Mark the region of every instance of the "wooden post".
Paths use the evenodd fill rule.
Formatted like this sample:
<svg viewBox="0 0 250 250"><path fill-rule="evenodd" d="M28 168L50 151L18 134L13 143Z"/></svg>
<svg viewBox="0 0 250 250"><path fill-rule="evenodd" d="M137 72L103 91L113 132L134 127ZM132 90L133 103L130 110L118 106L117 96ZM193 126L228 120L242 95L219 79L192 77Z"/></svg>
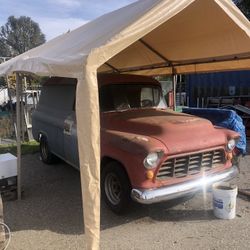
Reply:
<svg viewBox="0 0 250 250"><path fill-rule="evenodd" d="M177 76L178 75L174 74L172 76L173 92L173 110L176 111L176 88L177 80Z"/></svg>
<svg viewBox="0 0 250 250"><path fill-rule="evenodd" d="M24 103L22 83L22 79L20 76L20 79L21 83L19 84L20 98L20 115L21 113L20 117L21 121L20 119L21 123L21 141L24 142L25 140L25 129L23 116L24 114Z"/></svg>
<svg viewBox="0 0 250 250"><path fill-rule="evenodd" d="M17 133L16 141L17 145L17 188L18 200L21 200L21 122L20 103L20 93L22 81L21 80L21 75L18 73L16 73L16 115Z"/></svg>
<svg viewBox="0 0 250 250"><path fill-rule="evenodd" d="M30 141L32 137L30 129L30 121L29 116L28 101L27 84L27 79L28 78L24 77L24 92L23 90L24 98L24 104L25 102L24 109L24 115L23 113L24 117L23 118L25 126L23 127L25 127L25 131L22 133L27 132L28 141Z"/></svg>
<svg viewBox="0 0 250 250"><path fill-rule="evenodd" d="M183 106L182 97L182 78L180 74L179 77L179 105L182 106ZM177 81L178 83L178 80Z"/></svg>
<svg viewBox="0 0 250 250"><path fill-rule="evenodd" d="M34 110L36 107L35 99L34 92L32 89L32 96L33 106Z"/></svg>
<svg viewBox="0 0 250 250"><path fill-rule="evenodd" d="M24 93L25 107L24 105L25 116L27 120L26 124L25 124L27 128L27 123L30 123L28 113L28 106L27 91L27 79L28 78L24 77Z"/></svg>
<svg viewBox="0 0 250 250"><path fill-rule="evenodd" d="M14 112L12 100L10 86L9 78L7 75L6 79L7 85L8 96L9 102L8 102L10 106L10 115L12 124L14 129L13 129L15 133L15 125L14 116ZM16 136L16 133L15 134Z"/></svg>

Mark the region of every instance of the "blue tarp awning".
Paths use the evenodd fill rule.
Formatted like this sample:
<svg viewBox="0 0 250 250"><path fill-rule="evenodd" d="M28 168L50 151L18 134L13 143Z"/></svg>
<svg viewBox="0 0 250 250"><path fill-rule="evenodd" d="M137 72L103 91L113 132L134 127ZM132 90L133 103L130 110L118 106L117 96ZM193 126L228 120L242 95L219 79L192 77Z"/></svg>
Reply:
<svg viewBox="0 0 250 250"><path fill-rule="evenodd" d="M185 113L201 117L210 120L213 124L214 125L230 129L239 133L240 134L240 138L236 146L239 151L243 154L247 153L246 152L246 138L245 127L243 123L242 119L235 111L231 110L224 109L208 108L183 108L182 112Z"/></svg>

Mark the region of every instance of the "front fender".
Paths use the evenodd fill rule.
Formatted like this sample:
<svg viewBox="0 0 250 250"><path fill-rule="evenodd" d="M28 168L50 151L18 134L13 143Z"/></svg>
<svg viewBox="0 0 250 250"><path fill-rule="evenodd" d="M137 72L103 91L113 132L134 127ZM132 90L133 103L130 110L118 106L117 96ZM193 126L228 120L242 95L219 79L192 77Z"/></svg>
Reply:
<svg viewBox="0 0 250 250"><path fill-rule="evenodd" d="M143 162L148 153L158 151L160 150L167 154L167 148L159 140L146 136L109 130L106 130L101 132L101 145L102 157L109 157L121 163L125 168L129 177L132 186L141 186L142 182L149 181L145 179L146 174L146 170L143 164Z"/></svg>

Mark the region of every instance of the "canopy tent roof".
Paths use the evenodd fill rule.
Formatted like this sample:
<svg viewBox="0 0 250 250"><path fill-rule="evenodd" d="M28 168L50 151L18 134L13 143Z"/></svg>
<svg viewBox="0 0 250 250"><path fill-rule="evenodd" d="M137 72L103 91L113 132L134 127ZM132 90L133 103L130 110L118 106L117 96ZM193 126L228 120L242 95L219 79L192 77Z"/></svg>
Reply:
<svg viewBox="0 0 250 250"><path fill-rule="evenodd" d="M128 6L105 15L71 32L62 35L5 63L0 65L0 74L8 74L15 71L33 72L39 75L75 77L82 73L82 69L90 54L99 54L93 63L100 67L97 71L118 72L135 72L154 75L159 74L171 73L174 66L176 72L182 73L234 69L245 69L249 67L250 61L250 26L249 22L232 2L227 0L146 0L136 2Z"/></svg>
<svg viewBox="0 0 250 250"><path fill-rule="evenodd" d="M100 215L100 130L97 76L97 72L103 72L132 73L148 75L196 72L236 69L250 69L250 23L230 0L141 0L137 2L118 10L105 15L71 32L60 36L39 47L35 48L0 65L0 75L6 75L15 72L30 72L39 75L69 77L77 78L76 107L78 142L83 197L85 229L89 249L98 249L99 243Z"/></svg>

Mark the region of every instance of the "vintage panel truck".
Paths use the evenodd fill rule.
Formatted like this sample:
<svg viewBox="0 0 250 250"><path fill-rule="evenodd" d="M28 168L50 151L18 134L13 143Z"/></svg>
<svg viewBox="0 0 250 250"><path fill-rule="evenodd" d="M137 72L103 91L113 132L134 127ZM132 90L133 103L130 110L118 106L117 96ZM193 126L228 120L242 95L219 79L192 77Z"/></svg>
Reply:
<svg viewBox="0 0 250 250"><path fill-rule="evenodd" d="M147 204L164 201L184 196L212 183L230 179L237 175L237 167L232 164L233 150L239 136L236 132L213 126L211 122L205 119L173 111L167 108L163 97L160 83L152 78L141 76L113 74L98 75L101 130L101 186L103 198L112 210L117 213L124 212L132 199L140 203ZM77 169L79 165L75 109L75 103L76 79L54 77L49 79L43 86L39 103L36 110L33 114L33 134L35 139L40 142L40 152L42 160L46 163L52 163L56 156L64 160Z"/></svg>

